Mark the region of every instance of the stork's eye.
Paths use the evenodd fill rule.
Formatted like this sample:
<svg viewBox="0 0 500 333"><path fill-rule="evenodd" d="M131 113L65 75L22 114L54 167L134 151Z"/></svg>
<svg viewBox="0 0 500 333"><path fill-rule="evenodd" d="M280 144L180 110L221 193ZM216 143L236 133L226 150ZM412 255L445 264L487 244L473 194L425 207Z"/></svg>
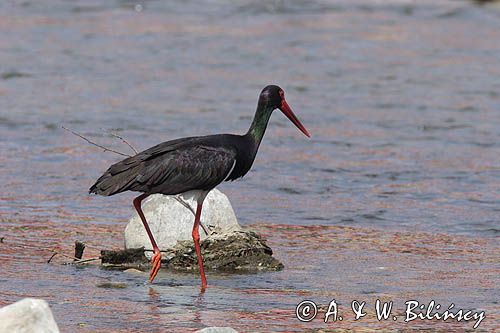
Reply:
<svg viewBox="0 0 500 333"><path fill-rule="evenodd" d="M279 94L282 99L284 98L284 91L283 90L279 90Z"/></svg>

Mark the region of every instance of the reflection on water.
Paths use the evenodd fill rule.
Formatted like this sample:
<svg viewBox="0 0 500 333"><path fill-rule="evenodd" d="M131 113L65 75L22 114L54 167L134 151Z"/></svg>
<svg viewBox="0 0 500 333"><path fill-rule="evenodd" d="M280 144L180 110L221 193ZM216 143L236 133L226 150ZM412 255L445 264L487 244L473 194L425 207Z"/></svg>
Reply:
<svg viewBox="0 0 500 333"><path fill-rule="evenodd" d="M347 304L353 298L436 297L468 307L483 308L496 317L491 294L497 294L498 247L494 242L499 232L500 127L499 122L500 88L498 54L500 11L493 6L476 6L460 1L245 1L241 2L75 1L50 0L0 3L0 157L2 188L0 199L0 256L1 264L0 305L31 295L49 299L63 331L123 331L182 327L189 331L208 325L231 325L243 331L327 328L320 321L302 325L293 318L294 307L302 298L313 298L326 304L333 297ZM200 297L197 275L162 272L158 284L148 285L145 276L101 270L95 267L77 268L45 263L54 248L69 254L75 238L88 243L87 256L97 256L100 248L121 248L124 223L131 213L131 193L109 198L87 196L86 189L119 156L102 152L59 128L64 124L97 141L123 151L127 149L105 131L114 130L141 149L171 138L223 132L243 133L250 124L259 91L268 83L281 84L293 109L313 136L307 141L278 111L273 117L254 167L244 180L220 187L229 195L241 223L255 227L268 237L285 271L246 276L208 275L212 286ZM402 323L378 323L372 318L362 322L347 321L340 326L407 329ZM96 287L107 282L126 283L126 289Z"/></svg>

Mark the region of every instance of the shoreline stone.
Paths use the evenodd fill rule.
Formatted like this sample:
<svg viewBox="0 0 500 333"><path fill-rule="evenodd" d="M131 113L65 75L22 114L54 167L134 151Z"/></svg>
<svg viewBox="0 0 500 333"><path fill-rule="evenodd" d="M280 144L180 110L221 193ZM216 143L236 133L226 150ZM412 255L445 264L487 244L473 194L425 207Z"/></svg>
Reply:
<svg viewBox="0 0 500 333"><path fill-rule="evenodd" d="M6 306L0 309L0 332L39 333L60 333L59 329L48 304L45 300L30 298L26 298Z"/></svg>

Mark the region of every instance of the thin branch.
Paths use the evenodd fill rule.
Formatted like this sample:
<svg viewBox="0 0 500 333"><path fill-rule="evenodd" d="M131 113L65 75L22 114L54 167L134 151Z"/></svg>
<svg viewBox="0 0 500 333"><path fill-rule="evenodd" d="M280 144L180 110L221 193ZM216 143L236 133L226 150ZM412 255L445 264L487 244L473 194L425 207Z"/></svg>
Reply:
<svg viewBox="0 0 500 333"><path fill-rule="evenodd" d="M107 131L110 135L121 140L121 141L127 145L133 150L135 154L138 154L138 152L133 145L132 145L125 139L121 136L113 132L109 131Z"/></svg>
<svg viewBox="0 0 500 333"><path fill-rule="evenodd" d="M48 259L47 263L50 263L51 261L58 253L54 251L54 252L50 258Z"/></svg>
<svg viewBox="0 0 500 333"><path fill-rule="evenodd" d="M191 212L195 217L196 215L196 214L194 210L187 202L183 200L180 196L174 195L173 198L186 208L191 211ZM207 236L210 234L209 232L202 222L200 220L200 225Z"/></svg>
<svg viewBox="0 0 500 333"><path fill-rule="evenodd" d="M101 260L101 257L93 257L95 258L82 259L78 261L74 262L70 262L66 264L78 264L87 263L92 261Z"/></svg>
<svg viewBox="0 0 500 333"><path fill-rule="evenodd" d="M81 259L68 255L67 255L63 253L57 252L59 251L52 250L53 254L49 260L48 262L54 258L52 257L55 257L57 255L63 256L63 257L74 260L74 262L76 262L80 260L81 260Z"/></svg>
<svg viewBox="0 0 500 333"><path fill-rule="evenodd" d="M50 257L47 261L47 263L51 263L54 257L58 256L59 255L66 258L74 260L73 262L68 262L63 264L79 264L102 259L99 257L90 258L86 259L83 259L72 256L59 252L53 248L42 246L37 246L20 243L14 243L10 246L15 247L19 247L25 249L31 249L48 251L52 253Z"/></svg>
<svg viewBox="0 0 500 333"><path fill-rule="evenodd" d="M87 259L81 259L55 251L56 250L52 250L53 254L52 255L47 262L48 263L50 263L55 256L59 255L69 259L73 259L75 261L66 263L64 264L79 264L97 260L100 260L100 257L91 258Z"/></svg>
<svg viewBox="0 0 500 333"><path fill-rule="evenodd" d="M196 215L194 209L185 201L181 198L180 197L180 196L175 195L172 197L186 208L189 209L194 216Z"/></svg>
<svg viewBox="0 0 500 333"><path fill-rule="evenodd" d="M89 143L102 149L106 152L107 151L111 152L127 157L131 157L131 155L125 154L121 152L111 149L96 143L92 141L80 134L72 130L67 128L64 126L62 126L62 128L79 137L83 139Z"/></svg>

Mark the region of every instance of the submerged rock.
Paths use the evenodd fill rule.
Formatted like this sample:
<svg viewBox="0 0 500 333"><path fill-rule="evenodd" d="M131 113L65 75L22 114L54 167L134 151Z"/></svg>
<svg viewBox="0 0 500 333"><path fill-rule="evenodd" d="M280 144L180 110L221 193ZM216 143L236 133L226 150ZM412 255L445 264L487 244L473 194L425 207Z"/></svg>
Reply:
<svg viewBox="0 0 500 333"><path fill-rule="evenodd" d="M188 240L192 240L192 229L194 221L194 211L187 208L172 196L168 196L156 194L151 196L143 203L142 208L151 230L160 249L164 250L175 247L177 241ZM241 230L231 205L226 195L214 188L207 196L204 202L201 218L201 222L206 229L208 233L214 234L215 233L220 234L229 232L235 230ZM134 214L125 229L125 248L136 248L143 247L146 249L152 249L151 244L143 225L138 215ZM184 197L182 198L192 209L196 209L196 201L191 197ZM200 236L201 240L205 239L208 235L200 226ZM149 259L152 255L152 252L147 251L146 255Z"/></svg>
<svg viewBox="0 0 500 333"><path fill-rule="evenodd" d="M205 200L201 218L207 233L200 226L200 244L205 270L241 271L280 270L284 267L279 261L272 257L272 250L261 237L251 230L245 230L237 223L235 214L227 197L218 190L212 190ZM195 214L172 196L154 195L143 204L143 210L149 225L162 253L162 267L171 268L177 270L198 270L197 257L192 236L192 229ZM148 260L152 254L150 241L137 214L130 221L125 230L125 251L101 251L101 259L103 264L109 267L128 268L132 267L145 269L149 264ZM188 197L183 200L192 207L196 205L193 199Z"/></svg>
<svg viewBox="0 0 500 333"><path fill-rule="evenodd" d="M26 298L24 299L0 309L0 332L33 333L59 333L58 327L54 319L51 311L47 302L40 299Z"/></svg>
<svg viewBox="0 0 500 333"><path fill-rule="evenodd" d="M230 327L207 327L205 328L204 328L195 332L196 333L238 333L236 330Z"/></svg>
<svg viewBox="0 0 500 333"><path fill-rule="evenodd" d="M96 285L96 287L100 288L111 289L123 289L127 288L127 284L126 283L116 282L104 282Z"/></svg>
<svg viewBox="0 0 500 333"><path fill-rule="evenodd" d="M135 268L128 268L130 269L126 269L124 272L129 274L140 275L144 274L144 272Z"/></svg>

